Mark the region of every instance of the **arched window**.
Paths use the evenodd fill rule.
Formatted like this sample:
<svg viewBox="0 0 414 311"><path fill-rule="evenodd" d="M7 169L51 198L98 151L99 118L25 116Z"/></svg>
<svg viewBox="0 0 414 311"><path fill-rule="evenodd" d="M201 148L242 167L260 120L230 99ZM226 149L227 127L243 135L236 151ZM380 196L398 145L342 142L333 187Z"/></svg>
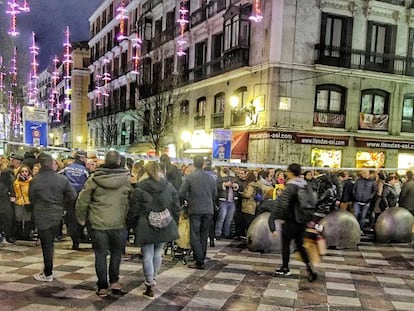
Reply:
<svg viewBox="0 0 414 311"><path fill-rule="evenodd" d="M225 93L223 92L219 92L221 93L216 94L214 98L214 114L223 113L224 113L225 103Z"/></svg>
<svg viewBox="0 0 414 311"><path fill-rule="evenodd" d="M196 110L197 116L205 116L206 104L206 96L205 98L204 96L197 99Z"/></svg>
<svg viewBox="0 0 414 311"><path fill-rule="evenodd" d="M189 101L187 100L185 100L181 102L180 107L180 115L189 115Z"/></svg>
<svg viewBox="0 0 414 311"><path fill-rule="evenodd" d="M401 131L405 132L409 132L413 133L414 131L414 94L407 94L404 96L403 107L402 116Z"/></svg>
<svg viewBox="0 0 414 311"><path fill-rule="evenodd" d="M388 129L389 119L389 93L385 91L377 89L368 89L362 91L360 111L359 126L360 129L364 129L385 131Z"/></svg>
<svg viewBox="0 0 414 311"><path fill-rule="evenodd" d="M315 112L337 113L345 113L345 101L346 89L341 86L333 84L325 84L323 85L318 85L316 89Z"/></svg>

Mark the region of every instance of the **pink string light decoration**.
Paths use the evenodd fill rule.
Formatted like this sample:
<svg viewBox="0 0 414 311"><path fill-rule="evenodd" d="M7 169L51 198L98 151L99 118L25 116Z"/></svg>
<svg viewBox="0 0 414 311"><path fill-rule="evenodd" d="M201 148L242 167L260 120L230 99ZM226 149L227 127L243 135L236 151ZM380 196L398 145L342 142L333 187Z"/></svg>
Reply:
<svg viewBox="0 0 414 311"><path fill-rule="evenodd" d="M129 19L128 12L125 8L125 3L123 0L120 5L117 9L118 14L116 15L116 19L120 20L119 29L119 33L117 37L117 40L120 41L127 39L126 32L126 20L128 20Z"/></svg>
<svg viewBox="0 0 414 311"><path fill-rule="evenodd" d="M9 73L11 77L11 82L10 86L12 87L16 87L17 85L17 47L15 46L13 50L13 54L11 60L10 72Z"/></svg>
<svg viewBox="0 0 414 311"><path fill-rule="evenodd" d="M3 61L3 57L1 55L0 58L0 92L3 92L5 88L4 81L4 76L6 75L4 71Z"/></svg>
<svg viewBox="0 0 414 311"><path fill-rule="evenodd" d="M189 0L181 0L179 11L180 18L176 21L180 26L180 37L177 42L178 46L177 56L183 56L187 54L184 50L184 46L188 43L187 42L184 37L184 34L189 23L188 15L189 11L187 7L187 1Z"/></svg>
<svg viewBox="0 0 414 311"><path fill-rule="evenodd" d="M140 39L137 31L136 33L136 37L132 39L133 45L132 43L133 51L132 61L133 65L133 70L130 72L133 74L139 75L139 69L140 53L142 42L141 37Z"/></svg>
<svg viewBox="0 0 414 311"><path fill-rule="evenodd" d="M111 62L107 59L104 59L104 71L102 79L104 82L104 88L102 94L103 96L108 97L109 97L109 84L111 80L111 75L108 70L108 64Z"/></svg>
<svg viewBox="0 0 414 311"><path fill-rule="evenodd" d="M53 61L53 69L54 69L52 73L52 90L49 99L49 115L53 117L55 113L55 109L57 109L58 107L56 98L57 98L58 93L57 86L59 78L58 66L59 60L57 56L55 54ZM59 107L60 110L62 108L60 107Z"/></svg>
<svg viewBox="0 0 414 311"><path fill-rule="evenodd" d="M19 33L17 30L17 15L21 13L22 12L26 12L24 13L30 12L30 8L26 0L22 5L17 2L17 0L12 0L7 3L8 9L6 10L6 14L8 14L11 16L10 27L8 33L9 35L14 37L15 36L19 35Z"/></svg>
<svg viewBox="0 0 414 311"><path fill-rule="evenodd" d="M248 18L251 20L257 23L261 22L263 20L263 16L261 10L261 1L259 0L254 0L253 10L252 15Z"/></svg>
<svg viewBox="0 0 414 311"><path fill-rule="evenodd" d="M31 86L31 89L29 89L29 104L38 107L39 103L37 99L38 95L38 86L37 88L39 78L37 72L39 65L37 61L37 57L39 49L36 45L35 42L35 34L36 33L32 32L32 46L29 47L30 53L32 54L31 71L31 76L29 86Z"/></svg>
<svg viewBox="0 0 414 311"><path fill-rule="evenodd" d="M98 107L102 106L102 98L101 81L102 77L100 74L96 74L95 79L96 77L96 81L95 99L95 103L96 107Z"/></svg>
<svg viewBox="0 0 414 311"><path fill-rule="evenodd" d="M70 111L71 109L71 96L72 92L71 85L71 66L73 62L71 54L71 50L72 46L70 42L70 35L69 26L67 26L65 33L66 40L64 44L64 51L65 51L63 63L64 67L64 77L63 77L65 81L65 92L64 107L65 111Z"/></svg>

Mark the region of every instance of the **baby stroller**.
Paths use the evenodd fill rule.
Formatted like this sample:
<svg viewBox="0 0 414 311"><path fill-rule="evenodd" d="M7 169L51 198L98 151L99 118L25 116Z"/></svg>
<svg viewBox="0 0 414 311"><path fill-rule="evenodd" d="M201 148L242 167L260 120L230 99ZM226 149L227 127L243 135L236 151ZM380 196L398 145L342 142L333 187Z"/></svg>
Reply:
<svg viewBox="0 0 414 311"><path fill-rule="evenodd" d="M164 255L171 254L171 260L179 259L183 265L187 265L188 259L192 253L190 245L190 231L189 218L186 212L182 211L179 217L178 225L178 229L180 238L174 241L168 242L164 250Z"/></svg>

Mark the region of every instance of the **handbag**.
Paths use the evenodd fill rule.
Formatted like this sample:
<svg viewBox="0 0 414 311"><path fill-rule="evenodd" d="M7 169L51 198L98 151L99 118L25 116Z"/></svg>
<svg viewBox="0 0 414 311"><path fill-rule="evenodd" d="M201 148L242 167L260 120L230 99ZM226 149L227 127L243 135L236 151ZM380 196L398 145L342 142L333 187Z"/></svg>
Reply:
<svg viewBox="0 0 414 311"><path fill-rule="evenodd" d="M171 214L167 207L164 210L160 212L150 211L148 215L148 222L150 226L157 230L162 229L167 227L173 219Z"/></svg>

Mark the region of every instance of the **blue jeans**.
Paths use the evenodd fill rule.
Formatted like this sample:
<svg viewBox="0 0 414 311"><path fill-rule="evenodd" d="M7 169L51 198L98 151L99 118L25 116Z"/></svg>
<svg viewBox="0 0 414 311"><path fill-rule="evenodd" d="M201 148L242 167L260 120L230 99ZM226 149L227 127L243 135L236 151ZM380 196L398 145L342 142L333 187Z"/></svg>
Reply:
<svg viewBox="0 0 414 311"><path fill-rule="evenodd" d="M124 235L124 229L104 230L91 229L91 234L95 255L95 268L98 280L97 283L98 289L108 289L108 273L109 275L109 284L117 283L119 279L119 272L122 254L125 242ZM107 254L110 253L109 272L107 266Z"/></svg>
<svg viewBox="0 0 414 311"><path fill-rule="evenodd" d="M193 256L195 260L197 265L203 265L205 260L207 249L207 241L209 234L209 228L211 223L213 219L213 215L205 214L198 215L190 215L190 241L191 247L193 251Z"/></svg>
<svg viewBox="0 0 414 311"><path fill-rule="evenodd" d="M58 226L54 226L50 228L45 230L38 230L39 240L40 238L43 256L44 264L44 273L47 277L48 276L52 275L53 267L54 244L54 239L58 230Z"/></svg>
<svg viewBox="0 0 414 311"><path fill-rule="evenodd" d="M218 217L216 221L215 232L216 237L219 237L223 235L224 237L228 237L230 236L230 232L231 222L232 222L235 211L235 202L220 201L219 204L219 213Z"/></svg>
<svg viewBox="0 0 414 311"><path fill-rule="evenodd" d="M359 223L361 231L362 230L363 230L365 224L365 220L369 209L370 207L370 203L366 203L366 204L358 202L354 202L354 206L353 204L354 210L354 214L356 218Z"/></svg>
<svg viewBox="0 0 414 311"><path fill-rule="evenodd" d="M162 261L162 252L164 245L164 241L159 243L151 244L147 244L141 247L141 250L143 258L143 268L145 279L145 284L149 286L153 286L153 281L155 280L161 265Z"/></svg>

